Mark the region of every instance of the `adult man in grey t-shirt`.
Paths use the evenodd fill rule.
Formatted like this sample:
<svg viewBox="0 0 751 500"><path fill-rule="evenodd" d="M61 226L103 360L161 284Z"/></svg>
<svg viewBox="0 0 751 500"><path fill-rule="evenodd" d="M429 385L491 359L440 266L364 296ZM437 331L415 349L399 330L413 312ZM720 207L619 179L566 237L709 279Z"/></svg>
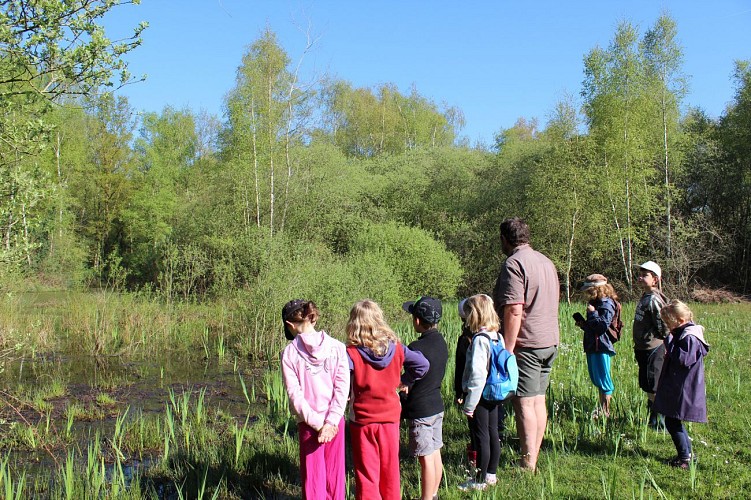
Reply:
<svg viewBox="0 0 751 500"><path fill-rule="evenodd" d="M553 263L546 256L532 249L529 243L529 228L522 219L516 217L502 221L500 228L502 251L508 256L498 276L493 297L495 306L503 324L503 334L507 349L516 355L519 368L519 387L513 401L522 454L520 466L534 471L546 426L547 418L545 395L549 382L550 371L557 352L559 341L558 310L560 287L557 272Z"/></svg>

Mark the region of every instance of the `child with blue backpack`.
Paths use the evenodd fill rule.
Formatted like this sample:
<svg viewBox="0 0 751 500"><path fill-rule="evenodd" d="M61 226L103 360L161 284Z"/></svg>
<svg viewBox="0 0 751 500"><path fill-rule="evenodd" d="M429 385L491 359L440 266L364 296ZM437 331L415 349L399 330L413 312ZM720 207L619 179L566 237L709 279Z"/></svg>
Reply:
<svg viewBox="0 0 751 500"><path fill-rule="evenodd" d="M462 385L465 395L462 410L469 419L473 442L476 447L477 457L477 469L474 477L459 486L462 491L486 489L488 485L497 484L497 471L500 455L500 447L498 431L498 402L485 400L483 393L488 376L492 347L491 341L503 343L503 338L498 332L500 323L491 298L483 293L467 298L464 308L467 314L466 323L473 335L467 355L465 367L463 373Z"/></svg>

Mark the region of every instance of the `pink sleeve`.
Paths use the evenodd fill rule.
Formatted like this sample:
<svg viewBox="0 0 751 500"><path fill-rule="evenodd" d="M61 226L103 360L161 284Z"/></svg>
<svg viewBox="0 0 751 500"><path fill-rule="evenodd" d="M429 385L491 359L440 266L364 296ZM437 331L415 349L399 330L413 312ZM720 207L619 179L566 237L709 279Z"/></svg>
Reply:
<svg viewBox="0 0 751 500"><path fill-rule="evenodd" d="M337 426L343 417L350 389L350 374L348 358L345 348L338 350L337 363L335 367L334 380L334 389L333 398L329 407L329 410L325 420L329 425Z"/></svg>
<svg viewBox="0 0 751 500"><path fill-rule="evenodd" d="M282 371L283 381L290 401L290 405L293 411L308 425L316 430L320 430L323 425L323 420L322 416L313 411L304 396L304 390L300 383L300 379L293 359L294 355L294 347L290 346L284 350L282 357Z"/></svg>

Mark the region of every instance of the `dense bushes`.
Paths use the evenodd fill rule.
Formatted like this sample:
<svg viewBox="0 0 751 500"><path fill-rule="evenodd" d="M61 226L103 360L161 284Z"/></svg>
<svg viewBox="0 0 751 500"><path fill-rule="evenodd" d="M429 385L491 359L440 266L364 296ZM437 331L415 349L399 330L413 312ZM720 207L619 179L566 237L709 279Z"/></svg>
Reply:
<svg viewBox="0 0 751 500"><path fill-rule="evenodd" d="M351 251L356 255L372 255L374 260L380 260L391 269L399 284L399 292L401 296L415 299L421 295L431 295L439 297L451 297L455 295L462 271L456 256L446 250L444 246L435 240L424 229L402 226L396 223L390 222L382 224L368 224L354 238Z"/></svg>

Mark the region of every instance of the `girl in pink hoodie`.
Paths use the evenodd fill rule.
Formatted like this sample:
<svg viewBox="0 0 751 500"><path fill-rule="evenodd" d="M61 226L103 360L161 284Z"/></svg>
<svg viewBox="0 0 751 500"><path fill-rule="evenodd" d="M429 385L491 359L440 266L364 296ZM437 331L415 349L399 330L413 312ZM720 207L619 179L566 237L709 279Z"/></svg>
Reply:
<svg viewBox="0 0 751 500"><path fill-rule="evenodd" d="M316 331L315 325L320 314L314 302L297 299L289 302L283 307L282 316L286 338L292 341L282 352L282 367L283 381L298 423L300 446L300 467L302 482L303 498L345 500L344 412L349 391L350 374L345 345L322 331Z"/></svg>

